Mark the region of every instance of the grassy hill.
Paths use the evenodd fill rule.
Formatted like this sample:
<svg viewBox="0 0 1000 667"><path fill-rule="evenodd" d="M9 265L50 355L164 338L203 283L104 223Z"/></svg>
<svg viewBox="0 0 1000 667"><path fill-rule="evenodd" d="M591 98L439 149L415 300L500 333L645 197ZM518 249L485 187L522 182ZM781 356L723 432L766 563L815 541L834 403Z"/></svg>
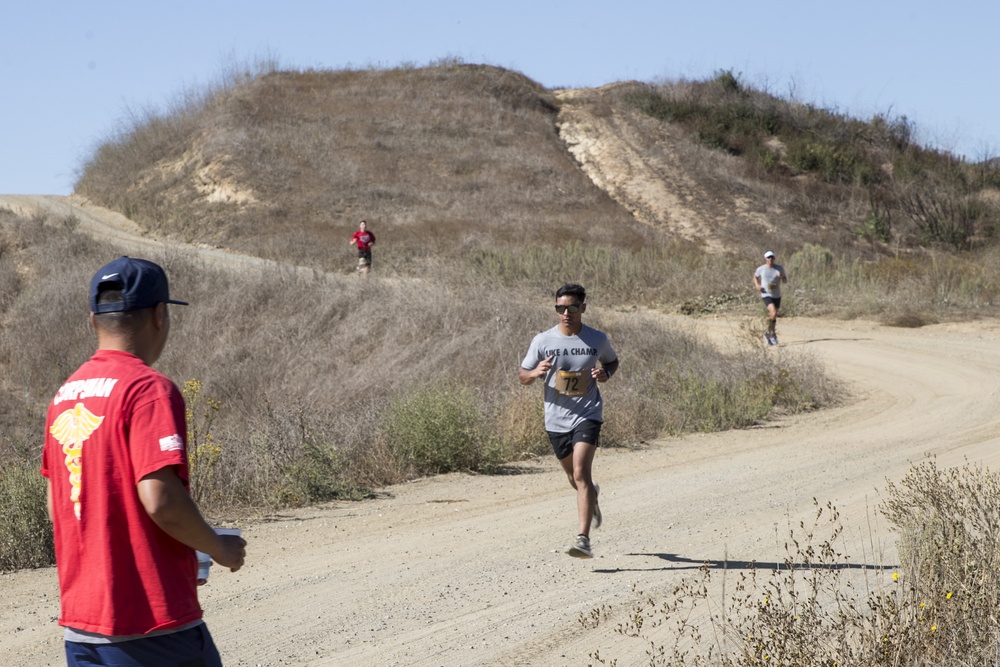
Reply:
<svg viewBox="0 0 1000 667"><path fill-rule="evenodd" d="M751 89L727 71L707 81L648 84L628 81L594 90L550 91L518 73L496 67L447 63L435 67L353 71L276 71L241 73L161 114L136 117L97 151L82 171L76 192L123 213L161 237L206 243L346 275L354 269L346 240L363 218L377 234L380 276L443 276L538 294L570 274L610 299L682 312L757 305L745 287L763 248L774 249L793 274L799 297L785 314L824 313L915 323L981 315L997 302L996 233L1000 212L1000 172L993 161L971 164L913 142L914 127L904 118L877 116L865 121Z"/></svg>
<svg viewBox="0 0 1000 667"><path fill-rule="evenodd" d="M271 72L217 92L170 116L141 122L132 132L101 148L82 174L77 191L171 237L213 243L328 269L350 268L340 252L360 219L367 219L378 234L383 267L504 244L525 245L542 239L615 241L635 248L649 237L628 215L578 170L555 129L556 103L552 93L517 73L481 65L409 70L320 72Z"/></svg>
<svg viewBox="0 0 1000 667"><path fill-rule="evenodd" d="M339 265L328 252L364 217L384 233L386 259L423 261L443 252L469 252L498 245L567 244L578 240L613 244L633 250L650 243L667 244L681 237L666 218L663 225L639 225L630 202L615 201L581 170L560 133L561 98L518 73L490 66L447 64L440 67L370 71L275 71L239 77L161 115L138 118L99 150L83 170L76 191L172 238L214 243L326 268ZM680 199L674 205L711 223L710 235L735 254L781 243L787 254L811 242L838 252L875 253L936 246L965 250L994 243L1000 173L991 162L969 164L912 143L913 127L905 118L875 117L866 121L786 100L746 87L728 71L709 81L652 85L629 82L589 92L575 101L594 119L609 118L630 133L631 148L646 166L653 165L664 179L676 178ZM622 151L621 136L594 136L609 151Z"/></svg>

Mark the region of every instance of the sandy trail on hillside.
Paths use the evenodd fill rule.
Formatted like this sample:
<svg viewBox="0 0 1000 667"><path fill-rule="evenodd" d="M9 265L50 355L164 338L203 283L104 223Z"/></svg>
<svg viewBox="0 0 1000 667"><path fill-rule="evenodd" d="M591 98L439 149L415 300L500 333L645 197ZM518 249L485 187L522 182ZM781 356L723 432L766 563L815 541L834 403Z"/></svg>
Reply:
<svg viewBox="0 0 1000 667"><path fill-rule="evenodd" d="M591 181L629 211L637 221L655 228L666 228L680 237L700 244L708 252L723 252L724 248L713 229L713 221L697 210L697 205L711 199L712 195L694 181L681 164L680 158L669 142L660 141L658 159L651 156L645 148L649 138L640 136L638 129L611 110L601 98L602 94L622 84L611 84L599 89L562 89L553 91L561 105L556 123L562 141Z"/></svg>
<svg viewBox="0 0 1000 667"><path fill-rule="evenodd" d="M786 526L812 514L812 498L837 504L847 527L844 544L854 563L881 564L894 557L891 535L876 532L875 540L888 546L875 563L868 520L888 480L901 480L910 464L934 455L941 466L981 463L996 468L1000 457L1000 413L996 409L1000 370L1000 321L933 326L915 330L885 328L871 323L792 318L780 321L781 346L768 350L771 355L812 354L848 386L852 397L842 406L742 431L667 439L640 451L601 450L594 465L606 524L593 534L595 560L574 560L561 552L575 529L575 498L554 460L547 458L522 466L521 474L491 477L453 474L387 488L378 499L355 503L339 502L287 512L242 527L249 543L247 565L237 574L215 570L201 593L205 616L228 665L583 665L594 649L624 665L646 663L644 642L624 639L612 629L626 617L633 585L664 600L681 577L693 575L702 561L779 562ZM63 665L55 568L0 575L0 665ZM677 318L672 321L727 346L741 336L738 320ZM584 629L578 618L603 605L610 606L610 619L594 630ZM124 224L101 232L142 246ZM102 212L91 206L97 225ZM613 401L606 416L614 420Z"/></svg>
<svg viewBox="0 0 1000 667"><path fill-rule="evenodd" d="M86 198L76 195L67 196L45 195L0 195L0 209L6 209L24 217L37 217L57 229L65 229L64 221L71 220L74 231L85 233L97 239L114 243L121 253L148 257L153 259L172 254L188 254L237 271L255 270L268 271L280 270L290 271L307 276L316 275L312 268L280 264L275 261L238 253L224 248L197 243L186 243L158 238L150 234L139 225L118 212L93 204Z"/></svg>

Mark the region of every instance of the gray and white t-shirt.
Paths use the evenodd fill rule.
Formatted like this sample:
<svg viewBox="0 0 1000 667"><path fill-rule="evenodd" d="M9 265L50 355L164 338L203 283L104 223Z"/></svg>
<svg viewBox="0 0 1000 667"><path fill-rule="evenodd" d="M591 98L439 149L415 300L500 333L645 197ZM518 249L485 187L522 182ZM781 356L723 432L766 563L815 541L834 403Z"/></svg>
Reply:
<svg viewBox="0 0 1000 667"><path fill-rule="evenodd" d="M782 265L774 264L771 268L764 264L756 269L755 274L764 290L761 294L762 297L781 298L781 292L782 276L787 280L787 275Z"/></svg>
<svg viewBox="0 0 1000 667"><path fill-rule="evenodd" d="M552 368L544 379L544 409L546 430L558 433L569 432L584 420L603 422L603 404L596 380L591 377L591 369L598 367L597 362L608 364L616 360L617 356L606 335L602 332L584 325L578 335L568 336L559 333L558 325L535 336L521 365L525 370L533 370L542 361L552 355Z"/></svg>

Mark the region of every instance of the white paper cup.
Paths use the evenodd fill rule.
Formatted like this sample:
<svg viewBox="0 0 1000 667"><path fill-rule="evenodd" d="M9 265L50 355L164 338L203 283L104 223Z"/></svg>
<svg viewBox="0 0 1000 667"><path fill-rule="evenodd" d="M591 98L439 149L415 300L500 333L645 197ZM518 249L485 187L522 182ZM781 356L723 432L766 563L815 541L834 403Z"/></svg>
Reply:
<svg viewBox="0 0 1000 667"><path fill-rule="evenodd" d="M210 568L212 564L211 556L203 552L196 551L198 563L197 583L200 585L206 583L209 575ZM232 535L241 536L241 529L237 528L215 528L214 531L219 535Z"/></svg>
<svg viewBox="0 0 1000 667"><path fill-rule="evenodd" d="M212 561L211 557L207 554L200 551L196 551L196 554L198 562L197 583L200 585L205 583L209 575L210 568Z"/></svg>

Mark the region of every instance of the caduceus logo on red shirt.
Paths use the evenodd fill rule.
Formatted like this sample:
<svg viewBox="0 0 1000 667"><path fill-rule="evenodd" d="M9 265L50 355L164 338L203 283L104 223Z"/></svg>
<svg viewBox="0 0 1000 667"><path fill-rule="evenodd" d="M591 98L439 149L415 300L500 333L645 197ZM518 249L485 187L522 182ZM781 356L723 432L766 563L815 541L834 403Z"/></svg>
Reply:
<svg viewBox="0 0 1000 667"><path fill-rule="evenodd" d="M102 423L104 417L93 414L81 402L60 414L53 422L49 429L50 433L59 443L65 456L64 462L69 472L69 481L72 488L70 498L74 505L75 516L79 520L81 516L80 494L82 483L82 452L83 444Z"/></svg>

